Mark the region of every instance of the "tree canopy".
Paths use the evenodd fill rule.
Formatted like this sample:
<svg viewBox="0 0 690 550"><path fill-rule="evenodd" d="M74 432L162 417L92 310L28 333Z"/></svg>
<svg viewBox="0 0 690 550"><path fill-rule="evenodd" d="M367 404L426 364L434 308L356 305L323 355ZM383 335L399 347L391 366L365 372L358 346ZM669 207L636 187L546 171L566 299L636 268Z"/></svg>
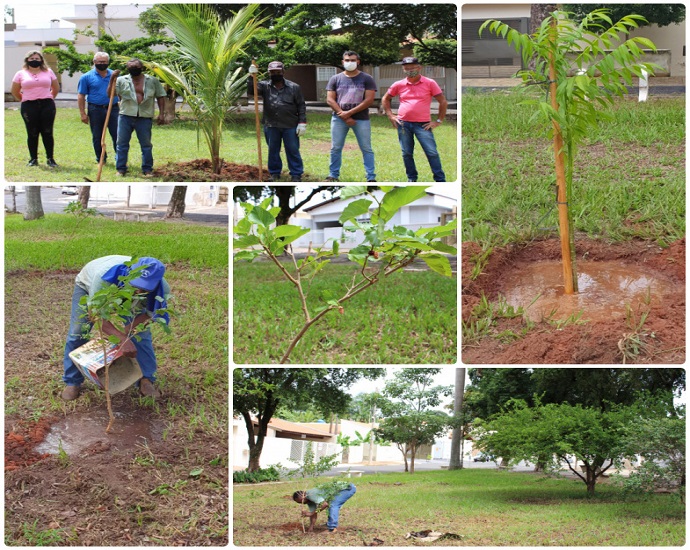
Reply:
<svg viewBox="0 0 690 550"><path fill-rule="evenodd" d="M681 22L685 20L685 6L682 4L664 4L660 3L634 4L620 3L622 4L564 4L562 10L574 13L577 20L581 20L586 14L596 9L605 9L610 10L610 17L612 21L617 21L626 16L633 14L642 16L647 20L641 22L640 26L655 24L662 27Z"/></svg>
<svg viewBox="0 0 690 550"><path fill-rule="evenodd" d="M329 198L331 194L340 189L340 187L332 186L318 186L311 189L306 197L291 205L291 199L295 196L296 186L255 186L233 186L233 201L238 202L246 202L252 199L256 202L263 198L271 196L277 197L280 209L280 213L276 216L276 225L286 225L292 215L315 196L320 193L324 193L324 199Z"/></svg>

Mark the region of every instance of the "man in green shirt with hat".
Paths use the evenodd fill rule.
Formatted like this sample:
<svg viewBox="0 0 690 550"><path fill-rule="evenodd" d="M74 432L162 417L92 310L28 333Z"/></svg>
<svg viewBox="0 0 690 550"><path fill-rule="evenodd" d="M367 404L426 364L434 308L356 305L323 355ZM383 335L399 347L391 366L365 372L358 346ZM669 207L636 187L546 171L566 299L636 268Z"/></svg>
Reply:
<svg viewBox="0 0 690 550"><path fill-rule="evenodd" d="M356 487L351 483L343 481L338 481L342 487L330 500L330 502L326 501L323 491L317 488L305 491L296 491L292 497L295 502L302 504L307 504L309 511L302 511L302 515L310 518L310 525L308 531L312 533L317 518L318 512L328 508L328 518L327 525L329 534L336 533L339 521L339 512L344 503L354 495L356 491Z"/></svg>

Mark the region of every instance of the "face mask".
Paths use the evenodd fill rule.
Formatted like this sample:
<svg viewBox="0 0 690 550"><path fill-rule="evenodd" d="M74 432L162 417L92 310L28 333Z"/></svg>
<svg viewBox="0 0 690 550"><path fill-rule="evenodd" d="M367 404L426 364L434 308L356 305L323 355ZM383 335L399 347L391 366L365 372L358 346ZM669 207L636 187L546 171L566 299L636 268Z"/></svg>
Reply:
<svg viewBox="0 0 690 550"><path fill-rule="evenodd" d="M27 62L28 65L33 68L37 68L41 66L42 64L42 62L38 60L31 60Z"/></svg>
<svg viewBox="0 0 690 550"><path fill-rule="evenodd" d="M109 64L110 63L99 63L94 65L97 70L100 71L104 71L108 68Z"/></svg>
<svg viewBox="0 0 690 550"><path fill-rule="evenodd" d="M419 75L420 74L420 70L410 70L408 71L404 71L407 77L413 78Z"/></svg>
<svg viewBox="0 0 690 550"><path fill-rule="evenodd" d="M284 80L284 76L283 75L271 74L270 77L271 81L275 83L276 83L280 82Z"/></svg>
<svg viewBox="0 0 690 550"><path fill-rule="evenodd" d="M128 70L130 75L135 77L141 75L143 70L142 68L131 68Z"/></svg>
<svg viewBox="0 0 690 550"><path fill-rule="evenodd" d="M346 71L352 71L356 70L357 66L357 62L345 62L344 61L343 66Z"/></svg>

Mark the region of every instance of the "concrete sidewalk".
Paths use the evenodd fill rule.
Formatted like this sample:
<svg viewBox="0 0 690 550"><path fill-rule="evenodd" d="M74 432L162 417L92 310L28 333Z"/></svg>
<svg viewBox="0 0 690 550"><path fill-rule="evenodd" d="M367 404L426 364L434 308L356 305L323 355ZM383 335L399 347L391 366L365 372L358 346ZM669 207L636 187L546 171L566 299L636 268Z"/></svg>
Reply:
<svg viewBox="0 0 690 550"><path fill-rule="evenodd" d="M228 226L230 216L229 203L219 203L215 206L193 206L187 205L185 211L184 218L179 221L184 221L217 225ZM164 217L167 210L167 206L159 206L155 208L150 208L145 205L135 205L127 207L125 202L115 202L107 204L99 204L99 201L92 201L91 205L105 215L114 215L114 211L121 211L147 213L153 217L159 219Z"/></svg>

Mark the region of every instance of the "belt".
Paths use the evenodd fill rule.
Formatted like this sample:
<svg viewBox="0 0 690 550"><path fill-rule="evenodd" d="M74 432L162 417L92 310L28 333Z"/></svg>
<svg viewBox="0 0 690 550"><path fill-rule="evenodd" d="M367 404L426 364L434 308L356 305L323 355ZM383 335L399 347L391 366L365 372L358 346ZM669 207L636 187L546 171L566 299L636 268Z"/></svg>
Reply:
<svg viewBox="0 0 690 550"><path fill-rule="evenodd" d="M43 99L27 100L23 101L23 103L41 102L44 101L53 101L53 99L51 98L41 98Z"/></svg>

